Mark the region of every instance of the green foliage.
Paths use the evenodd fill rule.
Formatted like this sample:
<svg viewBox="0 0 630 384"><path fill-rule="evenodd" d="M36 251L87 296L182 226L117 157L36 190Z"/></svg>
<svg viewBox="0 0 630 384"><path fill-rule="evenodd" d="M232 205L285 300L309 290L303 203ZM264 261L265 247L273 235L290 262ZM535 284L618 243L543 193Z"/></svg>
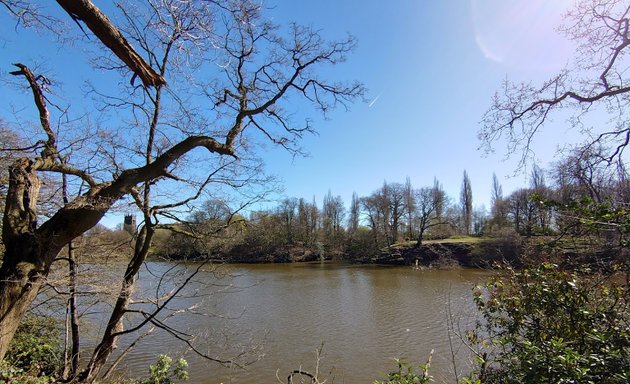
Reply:
<svg viewBox="0 0 630 384"><path fill-rule="evenodd" d="M395 359L398 366L398 369L389 373L386 381L375 380L373 384L424 384L433 382L432 376L429 375L429 370L431 359L431 355L426 364L420 365L417 369L406 361L399 359Z"/></svg>
<svg viewBox="0 0 630 384"><path fill-rule="evenodd" d="M60 334L54 318L30 315L23 318L13 339L4 360L0 366L0 383L45 383L54 381L54 377L58 374L60 369L62 352L60 340Z"/></svg>
<svg viewBox="0 0 630 384"><path fill-rule="evenodd" d="M188 371L187 373L188 363L182 358L178 359L174 367L172 367L172 358L167 355L161 354L155 364L149 367L151 376L147 379L139 381L138 384L170 384L174 383L178 380L184 381L188 379Z"/></svg>
<svg viewBox="0 0 630 384"><path fill-rule="evenodd" d="M0 364L0 384L45 384L57 382L55 378L50 376L31 376L22 369L17 367L13 366L5 361L1 361Z"/></svg>
<svg viewBox="0 0 630 384"><path fill-rule="evenodd" d="M630 232L630 213L627 208L627 204L619 204L610 199L598 203L588 197L583 197L578 200L573 200L564 206L565 209L574 214L582 227L587 228L593 231L599 230L612 231L619 235L619 245L623 247L628 247L630 243L627 237ZM558 203L548 203L553 205Z"/></svg>
<svg viewBox="0 0 630 384"><path fill-rule="evenodd" d="M468 333L469 340L480 349L479 366L463 383L627 383L630 378L630 335L628 285L597 275L558 271L556 265L544 264L543 266L518 272L513 270L475 291L475 302L485 321L476 331Z"/></svg>
<svg viewBox="0 0 630 384"><path fill-rule="evenodd" d="M553 248L562 249L569 252L573 248L572 254L581 253L587 258L573 257L565 262L575 265L586 263L593 265L598 264L599 269L613 269L617 266L627 264L628 249L630 245L630 212L626 203L622 200L607 198L599 202L588 196L563 201L545 200L540 202L554 211L559 232L562 236L550 244Z"/></svg>

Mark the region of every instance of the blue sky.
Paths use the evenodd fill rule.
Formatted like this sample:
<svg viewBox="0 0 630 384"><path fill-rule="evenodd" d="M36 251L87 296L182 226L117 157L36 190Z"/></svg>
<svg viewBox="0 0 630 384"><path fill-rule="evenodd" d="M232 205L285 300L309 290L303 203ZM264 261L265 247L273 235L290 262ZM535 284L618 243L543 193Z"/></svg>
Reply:
<svg viewBox="0 0 630 384"><path fill-rule="evenodd" d="M555 31L570 1L516 0L382 1L324 0L316 2L306 1L277 2L272 12L276 21L292 20L321 28L325 35L333 37L349 32L359 39L358 49L345 64L334 69L346 77L362 80L369 90L368 103L354 105L350 112L338 111L327 121L315 121L320 134L304 141L310 157L292 160L287 154L273 152L268 158L268 169L283 178L287 196L321 199L328 190L349 200L353 191L364 197L379 188L383 182L404 182L408 175L415 187L430 186L436 176L451 197L457 202L464 168L471 178L474 204L489 207L492 173L496 172L506 194L515 189L527 185L527 174L516 173L516 160L505 161L505 147L498 143L495 154L487 155L478 150L477 125L505 77L515 81L542 81L557 72L571 56L571 44ZM567 133L560 119L547 127L535 144L537 160L543 166L552 160L557 145L562 143Z"/></svg>
<svg viewBox="0 0 630 384"><path fill-rule="evenodd" d="M467 170L472 183L474 204L489 207L491 179L494 171L503 185L504 195L527 184L526 172L516 173L516 159L505 160L505 148L498 142L495 154L485 155L478 149L478 123L503 80L540 82L552 76L570 59L573 50L565 38L554 31L571 2L567 0L450 0L432 1L410 0L356 0L280 1L265 1L274 21L285 27L292 21L319 29L329 39L343 38L348 32L358 38L358 48L345 63L330 69L330 75L338 79L361 80L369 90L366 103L353 104L350 111L336 110L326 120L311 114L319 134L305 138L302 145L310 155L304 158L295 158L278 148L268 148L264 155L268 172L278 175L284 181L284 196L314 198L320 203L329 189L349 202L353 191L364 197L381 186L383 181L403 183L408 176L415 187L430 186L436 176L452 199L458 200L463 171ZM71 57L59 55L30 31L31 44L12 38L9 31L14 26L6 24L0 27L0 44L2 60L0 80L7 80L11 62L17 61L45 63L44 67L62 78L76 70ZM556 147L570 136L564 121L558 118L553 124L548 125L534 143L539 164L544 166L553 159ZM4 92L0 96L0 116L9 116L13 113L8 101L15 101L18 96ZM107 226L114 226L119 218L106 220ZM98 6L107 6L105 2L94 0Z"/></svg>

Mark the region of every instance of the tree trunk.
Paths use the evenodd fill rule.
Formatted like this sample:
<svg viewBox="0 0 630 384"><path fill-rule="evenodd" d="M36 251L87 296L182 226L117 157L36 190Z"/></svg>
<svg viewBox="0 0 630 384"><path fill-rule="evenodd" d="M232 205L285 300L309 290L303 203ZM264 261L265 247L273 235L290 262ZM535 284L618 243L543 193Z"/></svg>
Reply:
<svg viewBox="0 0 630 384"><path fill-rule="evenodd" d="M417 241L415 246L416 248L421 246L422 244L425 230L424 225L421 225L418 236Z"/></svg>
<svg viewBox="0 0 630 384"><path fill-rule="evenodd" d="M37 223L35 211L40 186L40 182L32 165L28 159L18 159L9 169L9 187L7 193L2 232L5 251L3 262L0 268L0 321L0 362L4 359L10 343L22 317L37 294L48 268L44 262L45 258L42 251L51 252L55 251L41 246L34 234Z"/></svg>
<svg viewBox="0 0 630 384"><path fill-rule="evenodd" d="M36 207L40 184L33 161L25 158L15 160L9 169L9 183L3 220L2 236L5 247L5 251L0 273L0 361L3 360L21 319L38 293L40 288L48 274L50 267L60 250L71 240L96 224L106 210L98 210L86 208L83 200L76 205L67 205L59 211L41 227L37 228Z"/></svg>
<svg viewBox="0 0 630 384"><path fill-rule="evenodd" d="M32 263L25 262L14 265L5 262L0 270L1 275L7 277L0 285L0 313L2 314L0 318L0 361L3 360L12 339L16 331L22 317L37 294L43 277L37 266Z"/></svg>
<svg viewBox="0 0 630 384"><path fill-rule="evenodd" d="M134 255L125 272L122 287L103 336L100 343L96 348L88 365L81 375L81 381L90 383L96 379L110 356L117 347L116 343L123 331L123 320L129 306L136 281L138 273L148 254L154 233L154 229L150 223L145 223L137 240Z"/></svg>
<svg viewBox="0 0 630 384"><path fill-rule="evenodd" d="M71 336L70 359L70 368L69 377L74 378L78 374L79 368L80 339L79 328L79 322L77 306L77 267L74 252L73 242L69 242L68 247L69 277L69 288L68 309L69 315ZM69 350L66 347L66 352Z"/></svg>

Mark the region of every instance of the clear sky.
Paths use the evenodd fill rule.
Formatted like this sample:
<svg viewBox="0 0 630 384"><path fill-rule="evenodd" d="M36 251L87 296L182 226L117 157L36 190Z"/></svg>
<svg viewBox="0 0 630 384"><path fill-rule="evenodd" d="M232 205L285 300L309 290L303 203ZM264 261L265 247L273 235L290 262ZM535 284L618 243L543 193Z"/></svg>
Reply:
<svg viewBox="0 0 630 384"><path fill-rule="evenodd" d="M505 78L516 81L542 81L557 72L572 55L571 44L555 30L571 2L564 0L453 0L437 1L322 0L318 1L277 1L271 12L277 22L291 20L321 28L325 35L332 37L350 33L358 38L359 46L348 62L336 69L344 77L362 80L369 90L368 103L354 105L350 112L338 111L327 121L315 121L320 135L304 140L311 157L293 159L276 151L267 159L268 169L283 178L287 196L321 199L328 189L348 202L354 190L362 197L382 186L384 180L403 183L408 175L415 187L430 186L436 176L452 198L458 201L463 171L467 170L471 180L474 204L489 207L492 173L496 172L505 193L527 185L527 176L521 172L515 176L516 161L505 161L505 147L498 144L495 154L485 156L478 148L477 132L482 115L490 105L491 98ZM563 120L550 125L535 143L536 155L542 167L552 159L556 146L562 143L566 134Z"/></svg>
<svg viewBox="0 0 630 384"><path fill-rule="evenodd" d="M474 204L489 207L492 173L497 173L505 194L527 185L527 175L516 171L516 160L505 161L505 147L499 144L495 154L485 155L478 149L478 123L503 79L540 82L550 77L566 64L573 52L568 40L554 31L571 0L391 0L352 0L284 1L276 0L263 3L271 8L267 14L284 27L292 21L319 29L328 39L343 38L348 32L358 38L358 48L345 63L334 68L331 73L336 79L361 80L369 90L367 102L353 105L350 111L336 110L326 119L315 119L314 124L320 134L304 138L303 147L311 154L305 158L295 158L280 149L269 148L265 155L267 171L280 177L285 187L284 196L314 198L320 203L328 190L349 202L353 191L365 197L381 186L383 181L403 183L408 176L415 187L431 186L436 176L452 199L458 201L463 171L467 170L472 183ZM74 70L67 57L51 54L50 47L27 46L19 40L1 38L1 80L7 80L11 62L36 58L60 75ZM566 123L559 119L545 129L534 144L540 165L544 167L553 157L555 148L567 138ZM13 113L8 104L9 94L0 95L0 115L7 116ZM107 225L113 227L120 218L111 218ZM10 26L5 24L0 30L5 37ZM99 6L109 6L103 0L93 0Z"/></svg>

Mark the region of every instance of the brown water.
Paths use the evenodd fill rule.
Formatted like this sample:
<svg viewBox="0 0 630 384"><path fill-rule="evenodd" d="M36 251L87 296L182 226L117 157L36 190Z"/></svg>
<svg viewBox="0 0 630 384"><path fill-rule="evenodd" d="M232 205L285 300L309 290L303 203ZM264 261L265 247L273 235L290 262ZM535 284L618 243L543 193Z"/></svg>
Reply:
<svg viewBox="0 0 630 384"><path fill-rule="evenodd" d="M183 352L189 363L190 383L278 383L277 374L285 384L290 371L300 368L314 373L316 365L316 350L323 344L319 365L320 379L329 378L328 383L368 383L384 378L387 371L395 367L392 358L401 357L416 363L423 363L434 349L431 371L437 382L455 383L452 353L449 340L447 307L450 303L453 321L463 330L472 326L475 316L471 292L473 285L483 281L489 274L475 270L414 270L408 267L374 267L323 263L318 264L246 265L220 267L231 275L220 278L209 272L202 272L181 299L168 305L172 308L189 306L203 298L202 304L191 313L180 313L168 319L167 324L197 336L196 345L207 355L229 358L239 353L245 353L244 359L256 360L261 351L251 349L262 345L264 356L244 369L223 367L200 358L188 351L185 344L175 340L164 331L157 331L139 343L127 358L121 370L131 372L135 376L144 375L148 366L162 352L178 358ZM469 357L456 336L453 341L458 372L465 372ZM144 271L145 288L167 290L176 277L170 277L160 282ZM148 269L156 276L173 266L168 263L148 263Z"/></svg>

